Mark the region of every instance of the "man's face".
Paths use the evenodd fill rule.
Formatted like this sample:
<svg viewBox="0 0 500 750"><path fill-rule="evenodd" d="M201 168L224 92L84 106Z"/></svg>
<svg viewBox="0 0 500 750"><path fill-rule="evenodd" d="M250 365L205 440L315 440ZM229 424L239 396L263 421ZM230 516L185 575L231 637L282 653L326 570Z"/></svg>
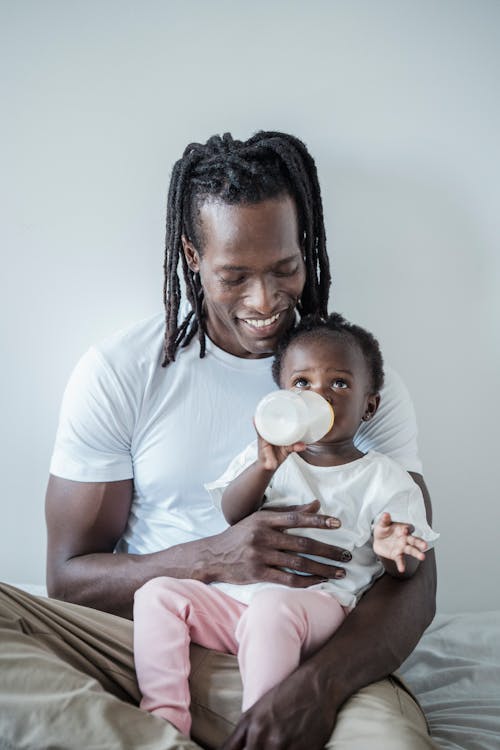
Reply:
<svg viewBox="0 0 500 750"><path fill-rule="evenodd" d="M231 205L210 200L203 204L200 210L201 240L201 253L183 236L184 251L190 269L199 272L204 294L207 333L213 342L222 349L238 357L255 358L269 356L275 349L278 340L294 321L296 303L302 292L306 276L303 258L298 236L298 225L294 201L288 195L254 204Z"/></svg>

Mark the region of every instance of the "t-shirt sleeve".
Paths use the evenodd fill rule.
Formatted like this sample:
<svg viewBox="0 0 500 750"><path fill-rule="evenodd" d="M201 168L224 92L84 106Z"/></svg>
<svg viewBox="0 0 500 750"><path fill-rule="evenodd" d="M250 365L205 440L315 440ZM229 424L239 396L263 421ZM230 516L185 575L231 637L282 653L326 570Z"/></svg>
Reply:
<svg viewBox="0 0 500 750"><path fill-rule="evenodd" d="M371 450L377 451L392 458L407 471L411 472L422 473L422 464L418 453L417 438L417 423L414 407L407 389L401 378L392 368L385 367L385 383L381 393L381 399L379 407L372 420L362 423L355 436L355 446L365 454Z"/></svg>
<svg viewBox="0 0 500 750"><path fill-rule="evenodd" d="M212 482L207 483L203 486L208 491L213 503L216 508L221 509L221 504L222 496L227 486L249 466L257 460L257 441L253 441L238 455L231 461L227 468L219 478Z"/></svg>
<svg viewBox="0 0 500 750"><path fill-rule="evenodd" d="M54 448L49 471L59 477L76 481L115 481L133 478L133 469L131 455L131 444L136 412L134 395L125 389L116 374L100 352L92 347L81 359L75 368L67 384L63 398Z"/></svg>

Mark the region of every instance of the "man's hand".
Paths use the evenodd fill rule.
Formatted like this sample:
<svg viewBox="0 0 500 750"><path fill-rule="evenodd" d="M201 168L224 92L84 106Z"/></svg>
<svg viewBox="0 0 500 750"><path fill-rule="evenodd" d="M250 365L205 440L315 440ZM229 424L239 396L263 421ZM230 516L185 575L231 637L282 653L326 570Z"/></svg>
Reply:
<svg viewBox="0 0 500 750"><path fill-rule="evenodd" d="M211 545L213 550L217 550L216 573L209 581L223 581L235 583L247 583L261 581L277 583L300 588L305 588L329 578L341 578L345 576L345 569L306 558L304 554L322 557L328 560L348 562L352 555L344 549L305 537L284 533L288 530L300 528L331 529L334 541L334 530L341 525L338 519L316 513L321 505L315 500L310 504L277 509L260 511L249 516L218 535L216 544ZM282 569L286 569L307 575L299 575Z"/></svg>
<svg viewBox="0 0 500 750"><path fill-rule="evenodd" d="M333 696L314 694L318 684L318 679L305 680L303 671L293 673L284 681L269 691L253 706L243 714L235 730L222 746L222 750L322 750L332 734L337 715Z"/></svg>
<svg viewBox="0 0 500 750"><path fill-rule="evenodd" d="M424 540L418 537L412 536L412 528L409 524L393 522L390 514L386 512L382 514L380 518L375 525L373 533L374 538L373 549L376 555L387 560L391 560L395 562L397 570L400 574L404 574L406 569L405 556L410 556L421 562L425 559L425 552L428 546Z"/></svg>

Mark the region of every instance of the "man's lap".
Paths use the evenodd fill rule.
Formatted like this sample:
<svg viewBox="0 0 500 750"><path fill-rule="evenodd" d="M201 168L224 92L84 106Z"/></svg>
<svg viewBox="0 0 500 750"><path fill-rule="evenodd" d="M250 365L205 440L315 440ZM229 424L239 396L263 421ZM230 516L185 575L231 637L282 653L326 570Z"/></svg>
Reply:
<svg viewBox="0 0 500 750"><path fill-rule="evenodd" d="M2 673L0 692L0 735L17 748L35 748L45 744L58 716L58 748L89 747L95 733L99 733L99 746L108 750L132 746L137 749L195 748L196 744L183 739L176 731L160 719L144 714L135 706L140 698L133 662L133 626L130 621L85 607L33 596L8 586L0 585L0 669ZM365 750L368 737L370 748L421 750L434 747L426 732L425 720L416 702L394 678L388 678L365 688L350 698L339 712L334 734L327 746L328 750ZM192 737L205 748L217 748L238 723L241 705L241 683L236 657L193 646L191 650L192 671L190 681L193 722ZM63 717L70 711L77 721ZM92 714L95 720L86 723L85 717Z"/></svg>
<svg viewBox="0 0 500 750"><path fill-rule="evenodd" d="M392 676L364 688L351 697L339 711L333 735L325 747L326 750L365 750L369 747L373 750L428 750L436 747L428 735L426 720L417 702L398 678ZM207 747L218 748L236 726L240 715L242 688L236 657L192 646L191 707L193 721L192 736L205 744L210 737Z"/></svg>

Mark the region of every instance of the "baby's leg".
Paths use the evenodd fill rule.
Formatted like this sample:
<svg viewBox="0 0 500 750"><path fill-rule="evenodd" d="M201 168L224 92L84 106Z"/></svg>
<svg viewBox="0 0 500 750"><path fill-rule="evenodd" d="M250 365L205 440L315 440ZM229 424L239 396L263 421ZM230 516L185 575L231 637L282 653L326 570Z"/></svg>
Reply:
<svg viewBox="0 0 500 750"><path fill-rule="evenodd" d="M295 670L303 658L314 651L332 635L345 618L345 611L335 598L323 592L294 589L268 588L257 593L242 616L236 630L236 637L239 643L238 658L244 687L242 711L246 710L263 695Z"/></svg>
<svg viewBox="0 0 500 750"><path fill-rule="evenodd" d="M166 719L188 736L191 728L190 703L188 680L190 670L189 647L191 641L207 648L236 654L237 645L234 634L237 623L246 607L215 588L194 580L181 580L165 577L150 580L136 592L134 604L134 655L138 682L142 693L141 708Z"/></svg>

